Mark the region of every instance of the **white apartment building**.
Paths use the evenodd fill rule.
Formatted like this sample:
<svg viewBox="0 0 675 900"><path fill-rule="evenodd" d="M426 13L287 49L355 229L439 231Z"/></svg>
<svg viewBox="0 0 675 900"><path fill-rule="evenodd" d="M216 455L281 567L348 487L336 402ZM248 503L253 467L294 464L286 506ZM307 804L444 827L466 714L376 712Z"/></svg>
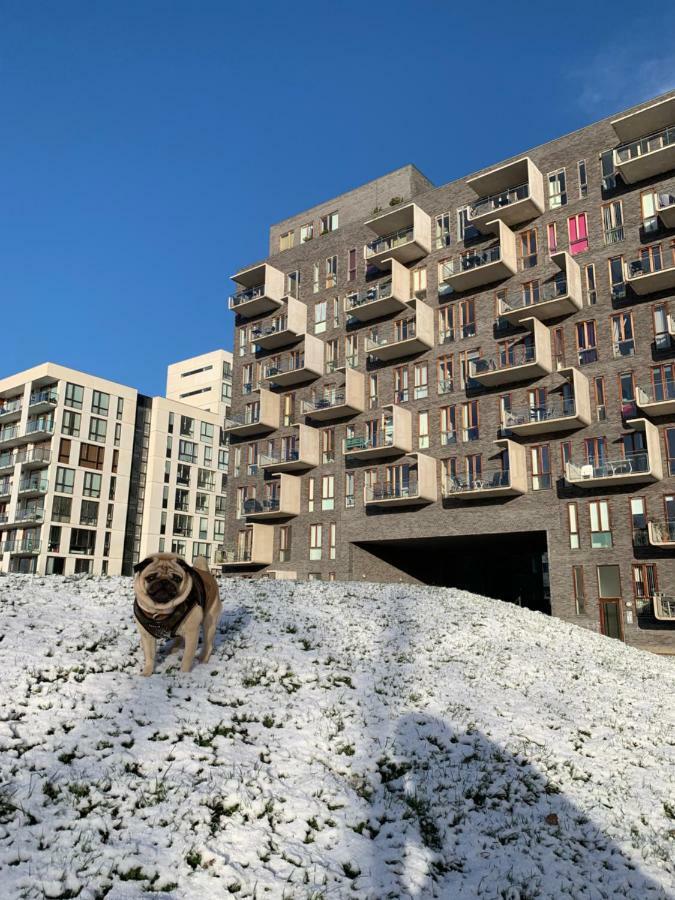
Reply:
<svg viewBox="0 0 675 900"><path fill-rule="evenodd" d="M221 349L170 364L167 369L166 394L167 399L179 401L218 414L223 420L228 413L232 396L232 367L233 357L231 352Z"/></svg>

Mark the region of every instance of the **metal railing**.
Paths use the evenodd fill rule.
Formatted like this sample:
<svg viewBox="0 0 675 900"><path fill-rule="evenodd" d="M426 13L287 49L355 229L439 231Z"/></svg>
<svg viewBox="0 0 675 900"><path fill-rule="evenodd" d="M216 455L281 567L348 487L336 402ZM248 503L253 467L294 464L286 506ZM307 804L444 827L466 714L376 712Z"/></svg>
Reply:
<svg viewBox="0 0 675 900"><path fill-rule="evenodd" d="M366 258L374 256L384 252L389 252L397 247L410 242L413 238L414 232L414 226L410 225L403 228L380 237L366 244Z"/></svg>
<svg viewBox="0 0 675 900"><path fill-rule="evenodd" d="M568 295L568 285L565 277L559 277L541 285L537 284L527 293L520 291L512 291L500 300L500 310L502 314L536 305Z"/></svg>
<svg viewBox="0 0 675 900"><path fill-rule="evenodd" d="M612 349L613 347L613 357L618 358L622 357L633 356L635 352L635 342L633 338L629 338L622 340L613 342Z"/></svg>
<svg viewBox="0 0 675 900"><path fill-rule="evenodd" d="M13 519L16 522L31 521L42 522L44 518L44 509L17 509Z"/></svg>
<svg viewBox="0 0 675 900"><path fill-rule="evenodd" d="M345 308L347 312L376 301L392 297L393 282L393 278L386 278L366 290L349 294L345 298Z"/></svg>
<svg viewBox="0 0 675 900"><path fill-rule="evenodd" d="M675 597L668 596L661 592L655 592L652 599L654 615L657 619L664 620L675 620Z"/></svg>
<svg viewBox="0 0 675 900"><path fill-rule="evenodd" d="M8 540L3 543L2 547L4 552L15 553L40 553L41 543L28 539L22 540Z"/></svg>
<svg viewBox="0 0 675 900"><path fill-rule="evenodd" d="M252 550L247 548L248 549L230 549L216 550L214 556L214 562L217 564L222 564L244 562L248 562L252 561Z"/></svg>
<svg viewBox="0 0 675 900"><path fill-rule="evenodd" d="M264 337L280 333L288 329L288 320L286 316L284 316L267 326L254 329L253 336L254 341Z"/></svg>
<svg viewBox="0 0 675 900"><path fill-rule="evenodd" d="M271 512L278 512L280 509L280 497L271 497L260 500L256 499L249 499L245 500L243 506L244 514L262 513Z"/></svg>
<svg viewBox="0 0 675 900"><path fill-rule="evenodd" d="M578 465L571 462L567 462L567 475L569 479L576 481L604 478L634 474L647 473L650 469L648 451L639 451L622 458L589 462L585 464Z"/></svg>
<svg viewBox="0 0 675 900"><path fill-rule="evenodd" d="M44 390L31 393L29 402L29 406L38 405L36 404L44 403L57 404L58 400L58 392L54 389L49 390Z"/></svg>
<svg viewBox="0 0 675 900"><path fill-rule="evenodd" d="M385 433L376 435L374 438L360 437L355 437L345 438L343 443L344 453L348 453L361 450L385 448L394 446L393 429L391 432L387 431Z"/></svg>
<svg viewBox="0 0 675 900"><path fill-rule="evenodd" d="M259 423L260 419L260 412L258 411L254 414L231 414L226 417L225 422L225 428L231 428L246 425L254 425Z"/></svg>
<svg viewBox="0 0 675 900"><path fill-rule="evenodd" d="M675 143L675 126L671 126L647 136L624 144L615 149L615 158L618 164L629 162L647 154L663 149Z"/></svg>
<svg viewBox="0 0 675 900"><path fill-rule="evenodd" d="M25 434L31 434L37 432L53 433L54 425L53 419L41 418L33 420L29 420L27 424Z"/></svg>
<svg viewBox="0 0 675 900"><path fill-rule="evenodd" d="M276 366L270 365L265 368L265 378L272 378L276 376L300 370L300 369L304 368L305 362L304 353L297 357L289 357Z"/></svg>
<svg viewBox="0 0 675 900"><path fill-rule="evenodd" d="M15 455L15 462L17 463L40 462L49 463L51 456L51 450L47 449L39 449L35 448L30 450L24 450L18 451Z"/></svg>
<svg viewBox="0 0 675 900"><path fill-rule="evenodd" d="M445 497L462 492L490 490L503 487L510 487L510 471L506 469L490 469L474 475L464 475L448 476L443 480L442 491Z"/></svg>
<svg viewBox="0 0 675 900"><path fill-rule="evenodd" d="M469 220L473 219L504 207L521 200L526 199L530 196L529 182L513 187L501 192L481 198L469 208Z"/></svg>
<svg viewBox="0 0 675 900"><path fill-rule="evenodd" d="M474 376L494 371L509 369L531 363L536 361L536 344L522 344L511 347L507 350L500 352L498 356L489 358L485 357L470 360L470 374Z"/></svg>
<svg viewBox="0 0 675 900"><path fill-rule="evenodd" d="M650 541L655 544L675 544L675 520L656 521L650 520L648 526Z"/></svg>
<svg viewBox="0 0 675 900"><path fill-rule="evenodd" d="M632 260L626 264L626 275L629 281L633 279L673 268L675 265L675 251L671 248L661 249L656 253L646 254L637 259Z"/></svg>
<svg viewBox="0 0 675 900"><path fill-rule="evenodd" d="M22 399L18 399L16 400L12 400L0 405L0 417L22 410Z"/></svg>
<svg viewBox="0 0 675 900"><path fill-rule="evenodd" d="M402 327L394 329L389 336L383 336L378 333L366 337L365 342L365 349L367 353L369 350L390 345L394 345L416 337L416 321L413 319L406 322Z"/></svg>
<svg viewBox="0 0 675 900"><path fill-rule="evenodd" d="M538 406L533 405L528 408L515 411L509 411L505 413L503 426L507 428L521 425L544 422L552 420L574 416L576 412L576 405L574 399L551 402Z"/></svg>
<svg viewBox="0 0 675 900"><path fill-rule="evenodd" d="M47 492L49 483L47 479L39 479L31 478L29 479L22 479L19 484L19 493L23 493L31 491L36 492Z"/></svg>
<svg viewBox="0 0 675 900"><path fill-rule="evenodd" d="M367 503L372 501L414 498L419 497L419 486L417 481L412 480L407 483L400 484L382 483L376 483L366 488L365 498Z"/></svg>
<svg viewBox="0 0 675 900"><path fill-rule="evenodd" d="M19 430L18 426L6 426L0 430L0 442L11 440L19 436Z"/></svg>
<svg viewBox="0 0 675 900"><path fill-rule="evenodd" d="M501 244L493 245L495 246L480 250L469 250L457 257L444 263L442 269L442 280L446 280L453 275L460 274L501 260Z"/></svg>
<svg viewBox="0 0 675 900"><path fill-rule="evenodd" d="M279 454L261 454L259 458L261 467L268 465L298 461L300 457L298 448L293 448Z"/></svg>
<svg viewBox="0 0 675 900"><path fill-rule="evenodd" d="M339 406L344 405L346 401L346 395L344 391L335 391L314 400L303 401L303 412L306 414Z"/></svg>
<svg viewBox="0 0 675 900"><path fill-rule="evenodd" d="M232 308L260 297L264 296L265 292L265 286L264 283L253 287L241 290L230 296L229 301L230 308Z"/></svg>
<svg viewBox="0 0 675 900"><path fill-rule="evenodd" d="M616 226L605 230L604 235L604 239L605 247L625 240L624 226Z"/></svg>
<svg viewBox="0 0 675 900"><path fill-rule="evenodd" d="M670 380L666 380L660 383L653 384L643 387L637 386L637 399L639 405L675 400L675 381Z"/></svg>
<svg viewBox="0 0 675 900"><path fill-rule="evenodd" d="M12 479L8 478L3 478L5 479L0 479L0 496L5 496L10 494L12 489Z"/></svg>

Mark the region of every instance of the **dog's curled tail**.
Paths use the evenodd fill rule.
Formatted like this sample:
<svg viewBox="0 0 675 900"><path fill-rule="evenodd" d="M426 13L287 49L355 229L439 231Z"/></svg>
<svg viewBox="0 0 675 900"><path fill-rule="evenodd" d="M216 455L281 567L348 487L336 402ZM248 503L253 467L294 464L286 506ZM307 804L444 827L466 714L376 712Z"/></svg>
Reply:
<svg viewBox="0 0 675 900"><path fill-rule="evenodd" d="M208 560L202 556L197 556L193 561L193 567L202 571L209 572Z"/></svg>

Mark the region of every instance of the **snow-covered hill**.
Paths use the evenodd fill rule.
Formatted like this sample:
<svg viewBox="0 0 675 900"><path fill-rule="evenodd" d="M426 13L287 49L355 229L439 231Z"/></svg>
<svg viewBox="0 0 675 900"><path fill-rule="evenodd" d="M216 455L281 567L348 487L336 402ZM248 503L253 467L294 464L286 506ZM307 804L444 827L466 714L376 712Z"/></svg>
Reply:
<svg viewBox="0 0 675 900"><path fill-rule="evenodd" d="M161 657L152 679L139 678L141 654L132 616L132 590L128 579L0 577L0 674L3 700L0 727L0 893L3 899L56 897L295 898L558 898L675 897L675 664L530 612L459 591L392 585L222 581L225 612L212 661L183 677L177 671L177 656Z"/></svg>

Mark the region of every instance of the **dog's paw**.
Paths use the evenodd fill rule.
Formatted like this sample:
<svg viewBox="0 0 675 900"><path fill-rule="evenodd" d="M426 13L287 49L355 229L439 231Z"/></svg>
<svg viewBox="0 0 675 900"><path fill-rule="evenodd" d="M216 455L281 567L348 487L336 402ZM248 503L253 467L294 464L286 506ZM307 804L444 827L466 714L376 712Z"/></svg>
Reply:
<svg viewBox="0 0 675 900"><path fill-rule="evenodd" d="M148 669L144 668L141 672L140 675L143 677L148 677L152 675L153 673L153 669Z"/></svg>

